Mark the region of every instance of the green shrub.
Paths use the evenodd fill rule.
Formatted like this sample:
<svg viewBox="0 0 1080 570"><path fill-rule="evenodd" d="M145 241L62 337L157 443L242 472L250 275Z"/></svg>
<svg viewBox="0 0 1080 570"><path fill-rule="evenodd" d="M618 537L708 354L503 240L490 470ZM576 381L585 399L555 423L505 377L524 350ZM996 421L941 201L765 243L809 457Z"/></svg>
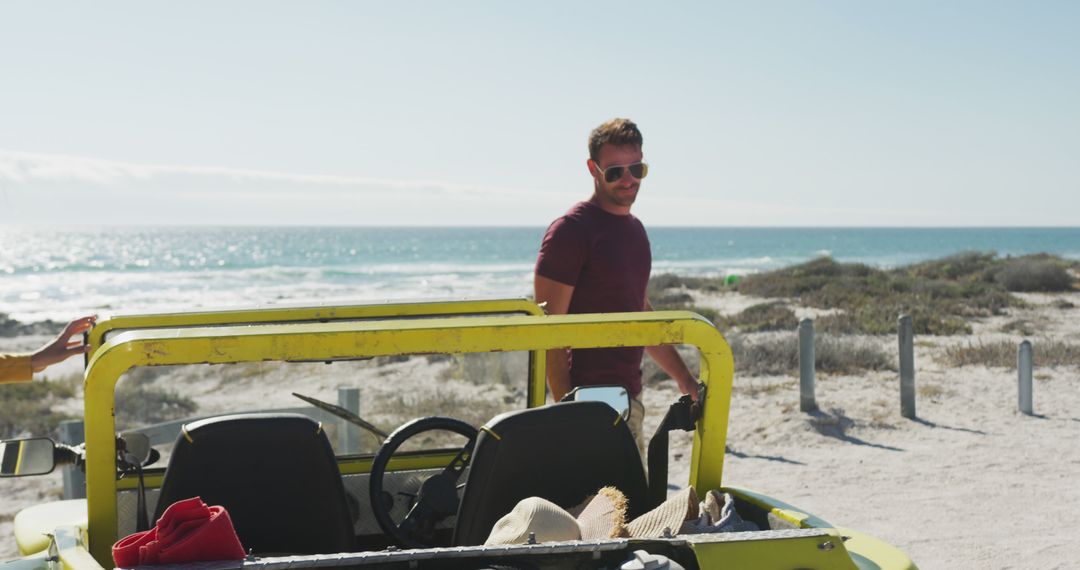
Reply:
<svg viewBox="0 0 1080 570"><path fill-rule="evenodd" d="M714 309L694 305L692 296L681 290L675 291L669 290L675 287L681 287L685 282L686 278L670 274L662 274L650 280L650 286L649 298L654 310L685 310L697 313L715 323L721 322L722 316Z"/></svg>
<svg viewBox="0 0 1080 570"><path fill-rule="evenodd" d="M796 334L786 335L764 339L757 339L751 340L746 336L733 334L727 338L733 353L736 375L760 376L765 375L782 375L797 372L799 363L798 358L798 343Z"/></svg>
<svg viewBox="0 0 1080 570"><path fill-rule="evenodd" d="M56 436L59 422L76 417L69 414L54 411L53 407L62 400L74 397L78 376L74 375L54 381L47 379L0 386L0 439L27 436Z"/></svg>
<svg viewBox="0 0 1080 570"><path fill-rule="evenodd" d="M117 425L118 430L164 422L192 416L199 408L192 399L172 391L154 387L137 382L122 381L117 388L115 401Z"/></svg>
<svg viewBox="0 0 1080 570"><path fill-rule="evenodd" d="M464 380L476 385L486 385L498 383L510 388L523 387L527 385L528 369L528 355L523 352L505 352L501 353L469 353L448 355L448 366L442 369L437 375L440 381L453 380Z"/></svg>
<svg viewBox="0 0 1080 570"><path fill-rule="evenodd" d="M40 321L32 323L23 323L12 318L6 313L0 312L0 337L38 336L39 335L56 335L63 329L66 323L62 323L50 320Z"/></svg>
<svg viewBox="0 0 1080 570"><path fill-rule="evenodd" d="M799 362L797 334L793 333L766 339L749 339L742 335L731 335L729 342L734 353L735 367L738 374L751 376L766 375L793 374L798 372ZM894 358L874 343L849 337L836 337L825 335L815 335L815 368L818 372L842 374L849 374L867 370L895 370Z"/></svg>
<svg viewBox="0 0 1080 570"><path fill-rule="evenodd" d="M1024 336L1030 336L1036 333L1035 325L1031 321L1024 319L1017 319L1006 322L1000 329L1002 332L1018 334Z"/></svg>
<svg viewBox="0 0 1080 570"><path fill-rule="evenodd" d="M838 313L824 317L817 323L821 330L836 334L894 334L898 316L905 313L912 316L915 333L926 335L971 334L970 319L1004 314L1007 309L1028 306L1009 291L1070 291L1074 285L1073 273L1080 265L1048 254L1039 254L1013 258L998 258L995 253L967 252L947 257L889 270L878 269L862 264L844 264L827 257L772 271L746 276L733 287L737 292L764 297L794 299L804 305L821 309L839 309ZM718 319L716 312L695 308L691 296L686 291L707 283L720 288L722 279L687 278L664 273L650 281L650 296L656 309L695 309L723 327L737 327L742 330L779 330L792 321L776 312L774 324L760 313Z"/></svg>
<svg viewBox="0 0 1080 570"><path fill-rule="evenodd" d="M976 343L969 342L946 347L943 354L943 360L947 365L959 367L964 366L977 365L1015 368L1017 355L1017 345L1007 341L1000 341L987 343L980 341Z"/></svg>
<svg viewBox="0 0 1080 570"><path fill-rule="evenodd" d="M992 275L995 267L1000 263L993 252L963 252L951 256L909 265L901 270L909 276L919 279L959 281L992 281Z"/></svg>
<svg viewBox="0 0 1080 570"><path fill-rule="evenodd" d="M736 327L742 332L753 332L787 330L794 330L799 323L793 311L781 302L769 302L752 306L731 317L721 317L717 324L723 327Z"/></svg>
<svg viewBox="0 0 1080 570"><path fill-rule="evenodd" d="M655 303L656 297L660 295L666 290L676 288L682 288L690 290L719 291L725 287L724 278L709 277L682 276L669 273L665 273L650 277L647 292L651 300Z"/></svg>
<svg viewBox="0 0 1080 570"><path fill-rule="evenodd" d="M660 294L654 298L649 299L654 308L684 308L693 304L693 297L687 293L681 292L669 292Z"/></svg>
<svg viewBox="0 0 1080 570"><path fill-rule="evenodd" d="M654 299L668 289L683 287L683 277L675 274L667 273L652 276L649 280L647 290L650 299Z"/></svg>
<svg viewBox="0 0 1080 570"><path fill-rule="evenodd" d="M515 402L513 406L497 398L493 398L491 393L485 391L461 389L451 385L444 385L428 390L405 394L393 394L379 399L377 412L365 412L365 416L383 429L391 431L408 421L420 417L449 415L477 427L483 425L496 415L512 409L517 409L520 403Z"/></svg>
<svg viewBox="0 0 1080 570"><path fill-rule="evenodd" d="M1075 280L1062 260L1043 254L1006 259L1004 264L995 274L995 281L1010 291L1025 292L1055 292L1072 290Z"/></svg>
<svg viewBox="0 0 1080 570"><path fill-rule="evenodd" d="M841 264L828 257L821 257L805 263L763 273L749 275L740 280L735 287L738 292L767 297L799 297L808 292L821 290L831 283L850 283L866 277L876 270L862 264ZM840 287L840 290L846 290L850 287Z"/></svg>
<svg viewBox="0 0 1080 570"><path fill-rule="evenodd" d="M1059 258L1043 254L1018 258L999 259L992 253L965 253L886 271L859 264L841 264L830 258L819 258L803 264L746 277L736 287L742 293L768 297L793 298L804 305L824 309L840 309L839 313L823 317L818 324L822 331L849 334L890 334L896 331L896 319L901 314L912 315L915 333L934 335L971 334L969 319L1005 314L1005 309L1028 306L1023 300L1010 294L1010 290L1066 290L1072 287L1069 265Z"/></svg>
<svg viewBox="0 0 1080 570"><path fill-rule="evenodd" d="M815 339L815 365L817 370L829 373L844 374L850 374L868 370L896 370L895 358L875 343L844 337L824 335L817 335Z"/></svg>
<svg viewBox="0 0 1080 570"><path fill-rule="evenodd" d="M940 359L944 364L952 366L978 366L999 367L1016 369L1019 343L1008 341L962 343L946 347ZM1051 339L1039 339L1032 342L1034 367L1080 366L1080 345L1073 344Z"/></svg>
<svg viewBox="0 0 1080 570"><path fill-rule="evenodd" d="M878 335L893 334L897 332L899 315L906 314L912 316L913 333L920 335L947 335L968 334L972 333L972 328L963 318L948 315L943 311L938 311L931 307L900 306L889 304L863 306L849 312L826 315L815 321L815 327L820 331L835 334L873 334Z"/></svg>

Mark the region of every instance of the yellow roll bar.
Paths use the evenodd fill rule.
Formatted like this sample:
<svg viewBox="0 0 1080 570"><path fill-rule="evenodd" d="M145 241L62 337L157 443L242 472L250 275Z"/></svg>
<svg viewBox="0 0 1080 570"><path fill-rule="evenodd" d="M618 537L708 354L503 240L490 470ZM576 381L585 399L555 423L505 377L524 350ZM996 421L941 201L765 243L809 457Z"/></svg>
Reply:
<svg viewBox="0 0 1080 570"><path fill-rule="evenodd" d="M300 360L328 360L408 354L538 351L559 348L591 348L677 344L695 345L701 352L701 379L708 387L703 415L695 432L689 483L699 488L720 488L733 370L732 351L714 326L702 317L683 311L591 315L455 317L350 321L134 330L113 335L97 348L90 359L85 377L86 475L91 554L104 566L111 565L111 546L117 538L114 398L116 384L122 374L133 367L205 363L229 363ZM530 379L529 393L544 391L543 376ZM705 444L714 452L701 453Z"/></svg>
<svg viewBox="0 0 1080 570"><path fill-rule="evenodd" d="M87 359L97 351L109 335L125 331L154 328L168 328L302 322L325 322L400 317L462 316L492 314L512 314L543 315L543 310L530 299L524 298L494 299L391 302L376 304L307 306L280 306L170 313L156 313L117 315L98 322L88 333L87 340L90 349Z"/></svg>
<svg viewBox="0 0 1080 570"><path fill-rule="evenodd" d="M531 299L525 298L493 299L406 301L350 305L289 306L257 307L189 312L116 315L98 322L87 334L87 343L90 348L85 357L87 367L93 355L110 336L128 331L150 329L273 324L353 321L371 319L496 315L544 315L543 309ZM540 351L532 351L529 357L529 389L527 393L527 407L543 406L545 396L545 355Z"/></svg>

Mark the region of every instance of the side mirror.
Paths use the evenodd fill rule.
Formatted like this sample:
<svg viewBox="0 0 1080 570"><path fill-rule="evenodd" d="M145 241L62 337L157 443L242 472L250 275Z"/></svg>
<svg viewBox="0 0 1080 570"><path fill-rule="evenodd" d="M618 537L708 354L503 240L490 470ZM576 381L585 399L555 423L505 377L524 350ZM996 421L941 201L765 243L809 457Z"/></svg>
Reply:
<svg viewBox="0 0 1080 570"><path fill-rule="evenodd" d="M17 477L48 474L55 468L54 450L56 445L50 438L29 438L13 440L0 441L0 477Z"/></svg>
<svg viewBox="0 0 1080 570"><path fill-rule="evenodd" d="M145 434L138 432L130 432L120 434L119 438L123 443L125 455L125 459L132 465L143 465L147 464L147 460L151 455L151 447L149 437Z"/></svg>
<svg viewBox="0 0 1080 570"><path fill-rule="evenodd" d="M624 420L628 420L630 408L630 397L625 387L612 385L599 385L595 386L583 386L575 388L560 401L599 401L607 404L617 411Z"/></svg>

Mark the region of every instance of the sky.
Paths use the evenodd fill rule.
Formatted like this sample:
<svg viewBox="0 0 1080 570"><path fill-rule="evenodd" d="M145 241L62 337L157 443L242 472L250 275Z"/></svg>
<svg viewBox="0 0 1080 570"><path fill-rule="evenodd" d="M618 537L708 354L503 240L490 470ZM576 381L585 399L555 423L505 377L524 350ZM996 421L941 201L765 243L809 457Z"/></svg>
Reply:
<svg viewBox="0 0 1080 570"><path fill-rule="evenodd" d="M781 2L468 2L6 2L0 5L0 224L99 225L399 225L544 226L593 190L586 166L588 131L610 117L630 117L641 127L650 172L632 212L652 226L1077 226L1080 219L1080 3L1047 1L791 1Z"/></svg>

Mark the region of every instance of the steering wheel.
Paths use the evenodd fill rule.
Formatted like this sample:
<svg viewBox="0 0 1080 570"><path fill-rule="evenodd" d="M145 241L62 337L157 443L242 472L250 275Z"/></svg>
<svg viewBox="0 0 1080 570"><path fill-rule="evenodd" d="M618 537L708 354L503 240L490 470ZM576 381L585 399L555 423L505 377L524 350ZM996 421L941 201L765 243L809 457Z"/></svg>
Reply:
<svg viewBox="0 0 1080 570"><path fill-rule="evenodd" d="M459 502L457 491L457 482L469 461L478 432L476 428L460 420L448 417L430 416L407 422L388 436L374 456L370 473L369 486L370 502L376 521L387 536L404 548L425 548L433 546L435 525L442 520L457 513ZM386 467L392 456L405 441L421 433L436 430L448 431L467 437L468 441L445 469L424 481L406 517L398 524L389 515L394 502L384 499L383 486Z"/></svg>

